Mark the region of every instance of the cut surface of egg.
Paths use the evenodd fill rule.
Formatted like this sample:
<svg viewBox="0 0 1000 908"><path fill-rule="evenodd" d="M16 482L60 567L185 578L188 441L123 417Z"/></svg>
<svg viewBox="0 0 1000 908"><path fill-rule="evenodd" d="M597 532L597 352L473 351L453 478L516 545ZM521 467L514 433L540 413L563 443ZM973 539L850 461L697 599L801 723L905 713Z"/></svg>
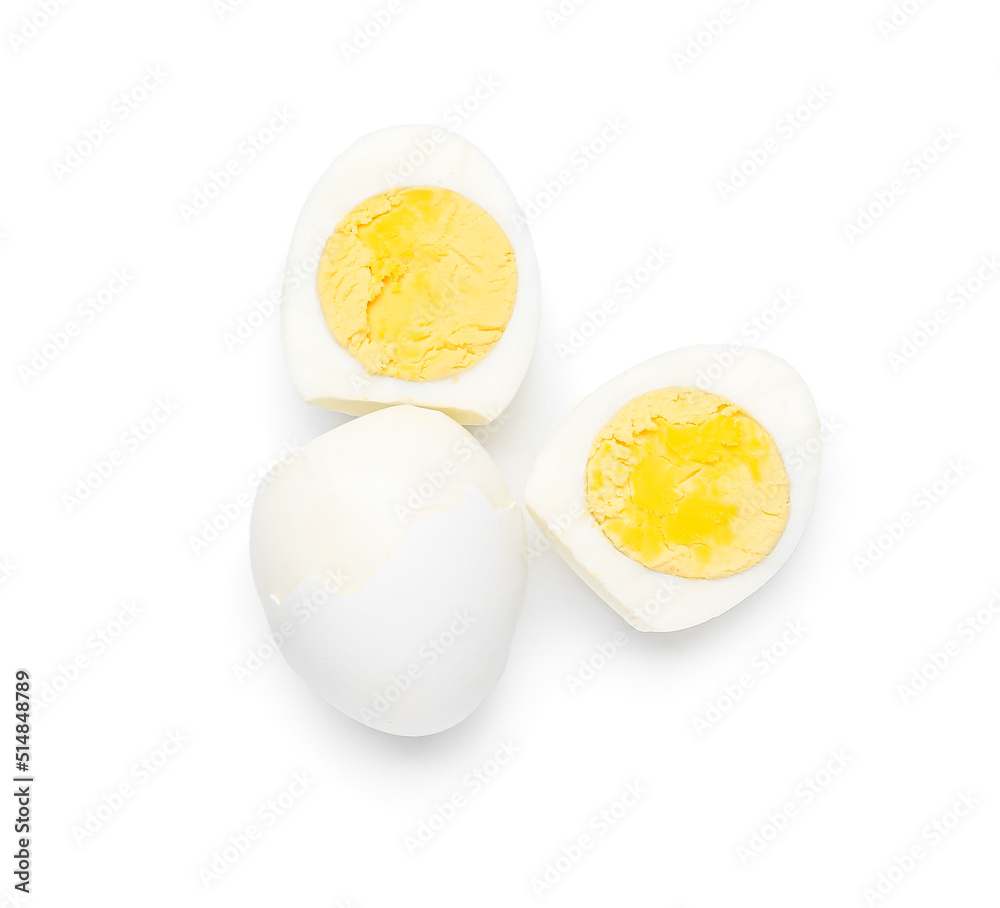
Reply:
<svg viewBox="0 0 1000 908"><path fill-rule="evenodd" d="M798 373L787 363L766 351L744 347L734 356L729 347L697 346L663 354L623 373L580 403L556 430L537 459L525 495L528 512L579 576L633 626L642 631L671 631L693 626L722 614L762 586L788 558L804 532L816 493L820 464L820 422L811 394Z"/></svg>
<svg viewBox="0 0 1000 908"><path fill-rule="evenodd" d="M525 590L524 521L497 468L477 438L440 412L405 405L384 409L338 427L301 448L288 464L276 467L260 486L251 519L251 558L255 583L271 628L281 639L284 658L322 697L345 714L370 727L398 735L426 735L445 730L466 718L495 686L503 671Z"/></svg>
<svg viewBox="0 0 1000 908"><path fill-rule="evenodd" d="M486 424L500 415L521 385L534 347L539 317L539 270L525 220L506 182L481 151L466 140L439 127L407 125L367 135L339 157L323 175L305 203L293 235L283 291L282 332L285 355L295 385L308 403L358 416L392 404L409 403L440 410L465 424Z"/></svg>

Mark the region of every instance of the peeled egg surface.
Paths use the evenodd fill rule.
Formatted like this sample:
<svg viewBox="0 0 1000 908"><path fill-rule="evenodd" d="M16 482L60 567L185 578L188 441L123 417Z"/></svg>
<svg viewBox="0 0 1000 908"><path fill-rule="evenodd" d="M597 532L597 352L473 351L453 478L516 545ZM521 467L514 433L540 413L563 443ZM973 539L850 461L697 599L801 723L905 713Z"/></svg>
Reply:
<svg viewBox="0 0 1000 908"><path fill-rule="evenodd" d="M633 627L643 631L674 631L700 624L727 611L761 587L786 562L802 536L815 499L820 468L820 423L813 398L799 374L786 361L760 349L699 345L670 352L631 368L584 399L555 430L537 459L524 496L528 512L575 572ZM675 410L673 417L656 412L656 407Z"/></svg>
<svg viewBox="0 0 1000 908"><path fill-rule="evenodd" d="M467 140L438 126L402 126L367 135L341 154L321 177L305 203L293 233L283 289L282 316L283 349L294 384L307 403L358 416L389 405L407 403L443 411L465 425L487 424L499 416L516 393L528 368L538 330L540 285L537 260L524 216L503 177L483 153Z"/></svg>
<svg viewBox="0 0 1000 908"><path fill-rule="evenodd" d="M371 727L398 735L426 735L445 730L466 718L492 690L504 670L526 583L523 516L491 458L474 435L440 412L403 405L382 410L344 424L303 446L288 464L276 467L260 486L251 519L251 558L255 583L270 625L290 666L318 693L341 712Z"/></svg>

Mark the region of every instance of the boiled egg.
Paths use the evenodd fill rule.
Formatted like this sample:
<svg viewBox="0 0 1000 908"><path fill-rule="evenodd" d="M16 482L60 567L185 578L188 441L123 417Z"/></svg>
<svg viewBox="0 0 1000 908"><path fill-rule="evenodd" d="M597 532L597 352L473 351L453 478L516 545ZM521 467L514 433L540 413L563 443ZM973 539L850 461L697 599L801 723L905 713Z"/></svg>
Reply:
<svg viewBox="0 0 1000 908"><path fill-rule="evenodd" d="M267 619L289 665L321 696L346 715L370 727L398 735L426 735L445 730L466 718L495 686L503 671L525 591L524 519L494 463L476 436L440 412L401 404L363 416L320 436L297 451L290 463L278 465L259 487L251 519L251 557L254 579Z"/></svg>
<svg viewBox="0 0 1000 908"><path fill-rule="evenodd" d="M528 512L577 574L631 625L642 631L671 631L693 626L722 614L761 587L787 560L803 534L816 494L820 465L820 424L813 398L799 374L787 363L766 351L738 346L696 346L664 354L624 372L580 403L554 432L536 461L525 495Z"/></svg>
<svg viewBox="0 0 1000 908"><path fill-rule="evenodd" d="M335 160L308 196L294 231L283 290L282 315L283 346L293 382L307 403L358 416L392 404L408 403L441 410L467 426L490 423L505 409L523 381L534 346L539 321L539 273L527 223L509 187L485 155L467 140L438 126L406 126L383 130L364 137Z"/></svg>

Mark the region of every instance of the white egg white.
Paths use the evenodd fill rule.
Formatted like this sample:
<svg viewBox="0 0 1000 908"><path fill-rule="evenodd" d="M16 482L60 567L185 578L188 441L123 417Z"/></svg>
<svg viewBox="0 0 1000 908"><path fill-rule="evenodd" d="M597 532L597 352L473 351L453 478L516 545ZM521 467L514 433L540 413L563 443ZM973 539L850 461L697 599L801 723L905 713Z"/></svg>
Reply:
<svg viewBox="0 0 1000 908"><path fill-rule="evenodd" d="M447 729L467 717L493 688L503 672L525 589L524 518L488 453L468 431L442 413L406 405L381 410L338 427L304 446L288 464L276 467L258 491L251 520L251 557L255 582L272 631L282 639L282 652L289 664L325 699L348 716L374 728L398 735L427 735Z"/></svg>
<svg viewBox="0 0 1000 908"><path fill-rule="evenodd" d="M333 162L310 193L294 230L283 289L282 332L285 355L294 384L307 403L358 416L392 404L409 403L443 411L465 425L489 424L505 409L524 380L538 331L540 282L536 256L525 219L512 192L497 169L479 149L461 137L440 127L417 125L385 129L362 138ZM365 199L400 186L434 186L456 191L487 211L505 232L514 250L518 275L518 288L513 313L504 334L481 361L451 377L429 381L411 381L384 375L369 375L359 362L335 340L324 320L316 284L319 257L325 243L343 217Z"/></svg>
<svg viewBox="0 0 1000 908"><path fill-rule="evenodd" d="M820 469L820 422L812 396L801 377L789 364L764 350L726 346L696 346L665 353L631 369L604 385L579 404L553 433L537 459L525 493L525 502L530 515L577 574L633 627L643 631L674 631L700 624L727 611L761 587L786 562L802 536L815 499ZM698 388L730 399L770 431L785 462L790 484L790 512L787 526L775 549L759 563L740 573L717 579L686 579L651 570L618 550L605 535L586 504L586 465L595 436L627 402L649 391L674 386Z"/></svg>

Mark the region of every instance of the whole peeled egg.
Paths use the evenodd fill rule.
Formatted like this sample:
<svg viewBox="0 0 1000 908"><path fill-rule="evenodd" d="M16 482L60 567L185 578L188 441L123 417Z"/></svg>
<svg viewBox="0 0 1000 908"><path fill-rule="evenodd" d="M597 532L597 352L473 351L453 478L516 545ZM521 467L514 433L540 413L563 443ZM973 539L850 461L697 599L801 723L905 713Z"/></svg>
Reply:
<svg viewBox="0 0 1000 908"><path fill-rule="evenodd" d="M816 495L820 468L820 424L813 398L799 374L786 362L762 349L727 346L695 346L663 354L627 370L582 401L554 432L537 459L524 496L528 512L577 574L631 625L642 631L674 631L697 625L723 613L756 591L785 563L803 535Z"/></svg>
<svg viewBox="0 0 1000 908"><path fill-rule="evenodd" d="M271 629L283 639L282 652L289 665L338 710L370 727L398 735L426 735L445 730L466 718L493 689L505 666L526 583L523 516L488 453L470 432L440 412L401 404L360 417L313 440L265 478L255 500L251 523L251 558L255 583Z"/></svg>
<svg viewBox="0 0 1000 908"><path fill-rule="evenodd" d="M527 370L538 330L540 281L537 262L527 223L510 188L488 158L467 140L438 126L401 126L369 134L342 153L322 175L306 201L293 233L283 289L282 333L285 356L295 386L307 403L358 416L389 405L407 403L440 410L466 425L486 424L497 418L517 392Z"/></svg>

